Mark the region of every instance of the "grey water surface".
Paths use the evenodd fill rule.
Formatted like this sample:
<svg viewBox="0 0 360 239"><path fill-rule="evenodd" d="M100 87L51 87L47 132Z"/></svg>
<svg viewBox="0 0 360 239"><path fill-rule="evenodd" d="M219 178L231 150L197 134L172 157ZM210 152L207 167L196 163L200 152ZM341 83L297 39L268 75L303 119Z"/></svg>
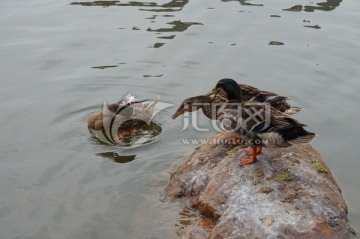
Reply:
<svg viewBox="0 0 360 239"><path fill-rule="evenodd" d="M157 143L133 149L126 149L102 144L92 137L86 126L86 120L90 113L100 109L104 101L114 102L131 92L144 99L160 96L161 101L177 105L186 97L205 93L213 87L218 79L225 77L288 96L293 104L305 108L296 118L309 125L308 129L319 134L313 145L324 157L343 191L343 195L349 207L349 215L353 228L360 232L360 169L359 151L360 53L360 2L356 0L272 1L222 0L192 1L186 0L140 1L107 1L81 2L46 0L18 1L2 0L0 6L0 238L9 239L88 239L93 238L108 239L177 238L176 230L193 218L182 210L178 203L166 203L162 201L163 191L172 170L199 145L184 144L183 139L208 139L214 134L211 130L199 132L192 127L182 131L183 121L181 117L176 120L169 119L177 106L164 110L157 119L162 128L161 138ZM208 127L211 123L202 116L200 125Z"/></svg>

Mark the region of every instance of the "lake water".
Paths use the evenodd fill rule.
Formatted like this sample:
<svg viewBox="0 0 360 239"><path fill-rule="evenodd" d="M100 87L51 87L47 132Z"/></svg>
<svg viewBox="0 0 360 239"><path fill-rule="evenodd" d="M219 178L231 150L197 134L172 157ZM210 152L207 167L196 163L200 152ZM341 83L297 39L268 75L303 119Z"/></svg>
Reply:
<svg viewBox="0 0 360 239"><path fill-rule="evenodd" d="M49 0L17 1L3 0L0 4L0 190L0 225L1 239L55 239L176 238L176 228L190 220L190 216L182 215L180 203L162 203L163 191L171 171L199 145L183 145L182 138L210 138L213 132L197 132L192 128L182 131L182 119L170 120L175 107L163 111L158 118L163 129L160 141L149 146L128 150L101 144L92 137L86 126L88 114L101 108L104 101L114 102L131 92L144 99L159 95L163 102L178 105L183 98L207 92L220 78L229 77L241 82L289 96L292 104L305 108L296 118L309 125L308 129L319 134L313 145L324 157L343 191L343 195L349 207L349 217L354 228L360 233L360 218L359 151L356 144L359 139L360 45L359 14L360 2L355 0L274 1L219 0L197 1L180 0L148 2L78 2ZM202 117L203 126L210 122Z"/></svg>

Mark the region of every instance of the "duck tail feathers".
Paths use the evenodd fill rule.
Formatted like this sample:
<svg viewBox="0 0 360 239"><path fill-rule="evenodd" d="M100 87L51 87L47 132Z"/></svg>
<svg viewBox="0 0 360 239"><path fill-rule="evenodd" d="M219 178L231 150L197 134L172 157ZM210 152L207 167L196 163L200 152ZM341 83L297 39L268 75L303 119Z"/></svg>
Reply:
<svg viewBox="0 0 360 239"><path fill-rule="evenodd" d="M291 144L299 144L310 143L316 136L316 134L311 132L306 131L302 126L298 126L286 129L285 129L278 131L284 140Z"/></svg>
<svg viewBox="0 0 360 239"><path fill-rule="evenodd" d="M307 132L307 134L303 136L300 136L292 140L289 140L288 142L293 145L294 144L303 144L310 143L317 135L315 133Z"/></svg>

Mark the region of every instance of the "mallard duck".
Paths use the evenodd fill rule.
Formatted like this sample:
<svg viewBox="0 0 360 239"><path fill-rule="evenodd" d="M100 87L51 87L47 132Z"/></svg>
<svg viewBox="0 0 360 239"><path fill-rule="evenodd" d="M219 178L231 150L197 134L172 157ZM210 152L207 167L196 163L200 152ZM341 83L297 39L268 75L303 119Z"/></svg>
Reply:
<svg viewBox="0 0 360 239"><path fill-rule="evenodd" d="M236 133L247 144L252 148L247 153L252 157L241 160L240 164L241 166L254 163L257 161L256 154L261 152L262 147L288 147L294 144L309 143L315 138L316 134L309 132L304 129L305 125L276 109L265 104L257 102L254 100L242 102L241 92L241 88L234 80L228 79L221 79L216 85L216 86L208 95L215 94L220 91L225 91L227 94L227 102L220 108L217 120L221 122L226 130Z"/></svg>
<svg viewBox="0 0 360 239"><path fill-rule="evenodd" d="M141 100L135 99L135 96L129 94L121 100L115 103L108 105L105 104L102 111L94 112L88 119L88 128L91 130L99 130L104 132L106 137L112 139L108 141L114 142L114 136L120 132L118 131L125 131L124 133L117 135L118 138L122 138L128 135L136 132L138 128L139 128L145 124L149 124L152 118L155 107L159 100L159 97L157 97L153 100Z"/></svg>
<svg viewBox="0 0 360 239"><path fill-rule="evenodd" d="M210 96L208 95L202 95L188 98L183 101L179 107L176 112L172 117L174 119L185 112L189 112L196 111L201 109L206 117L210 119L216 119L217 112L223 103L227 102L227 92L223 90L219 89L216 93ZM281 96L273 92L262 90L249 85L243 84L238 84L241 90L241 101L245 102L248 101L255 101L263 103L269 103L273 107L278 110L286 114L291 115L295 114L301 110L301 108L292 106L287 103L287 97ZM231 79L226 78L219 81L235 81Z"/></svg>
<svg viewBox="0 0 360 239"><path fill-rule="evenodd" d="M220 99L222 98L217 98L206 95L199 95L201 96L190 97L184 100L181 104L177 110L170 118L174 119L183 114L186 112L191 112L196 111L202 109L203 112L206 117L210 119L216 119L217 111L218 110L220 105L215 105L215 103L222 103L220 102L215 102L216 99Z"/></svg>

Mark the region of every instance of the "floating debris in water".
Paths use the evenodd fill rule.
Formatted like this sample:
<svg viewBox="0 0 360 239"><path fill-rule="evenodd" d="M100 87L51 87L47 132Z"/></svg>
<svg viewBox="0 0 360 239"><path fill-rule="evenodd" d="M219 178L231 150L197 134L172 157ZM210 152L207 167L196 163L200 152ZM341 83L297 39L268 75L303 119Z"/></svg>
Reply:
<svg viewBox="0 0 360 239"><path fill-rule="evenodd" d="M279 15L270 15L270 17L278 18L282 17Z"/></svg>
<svg viewBox="0 0 360 239"><path fill-rule="evenodd" d="M270 41L268 45L286 45L284 43L277 41Z"/></svg>

